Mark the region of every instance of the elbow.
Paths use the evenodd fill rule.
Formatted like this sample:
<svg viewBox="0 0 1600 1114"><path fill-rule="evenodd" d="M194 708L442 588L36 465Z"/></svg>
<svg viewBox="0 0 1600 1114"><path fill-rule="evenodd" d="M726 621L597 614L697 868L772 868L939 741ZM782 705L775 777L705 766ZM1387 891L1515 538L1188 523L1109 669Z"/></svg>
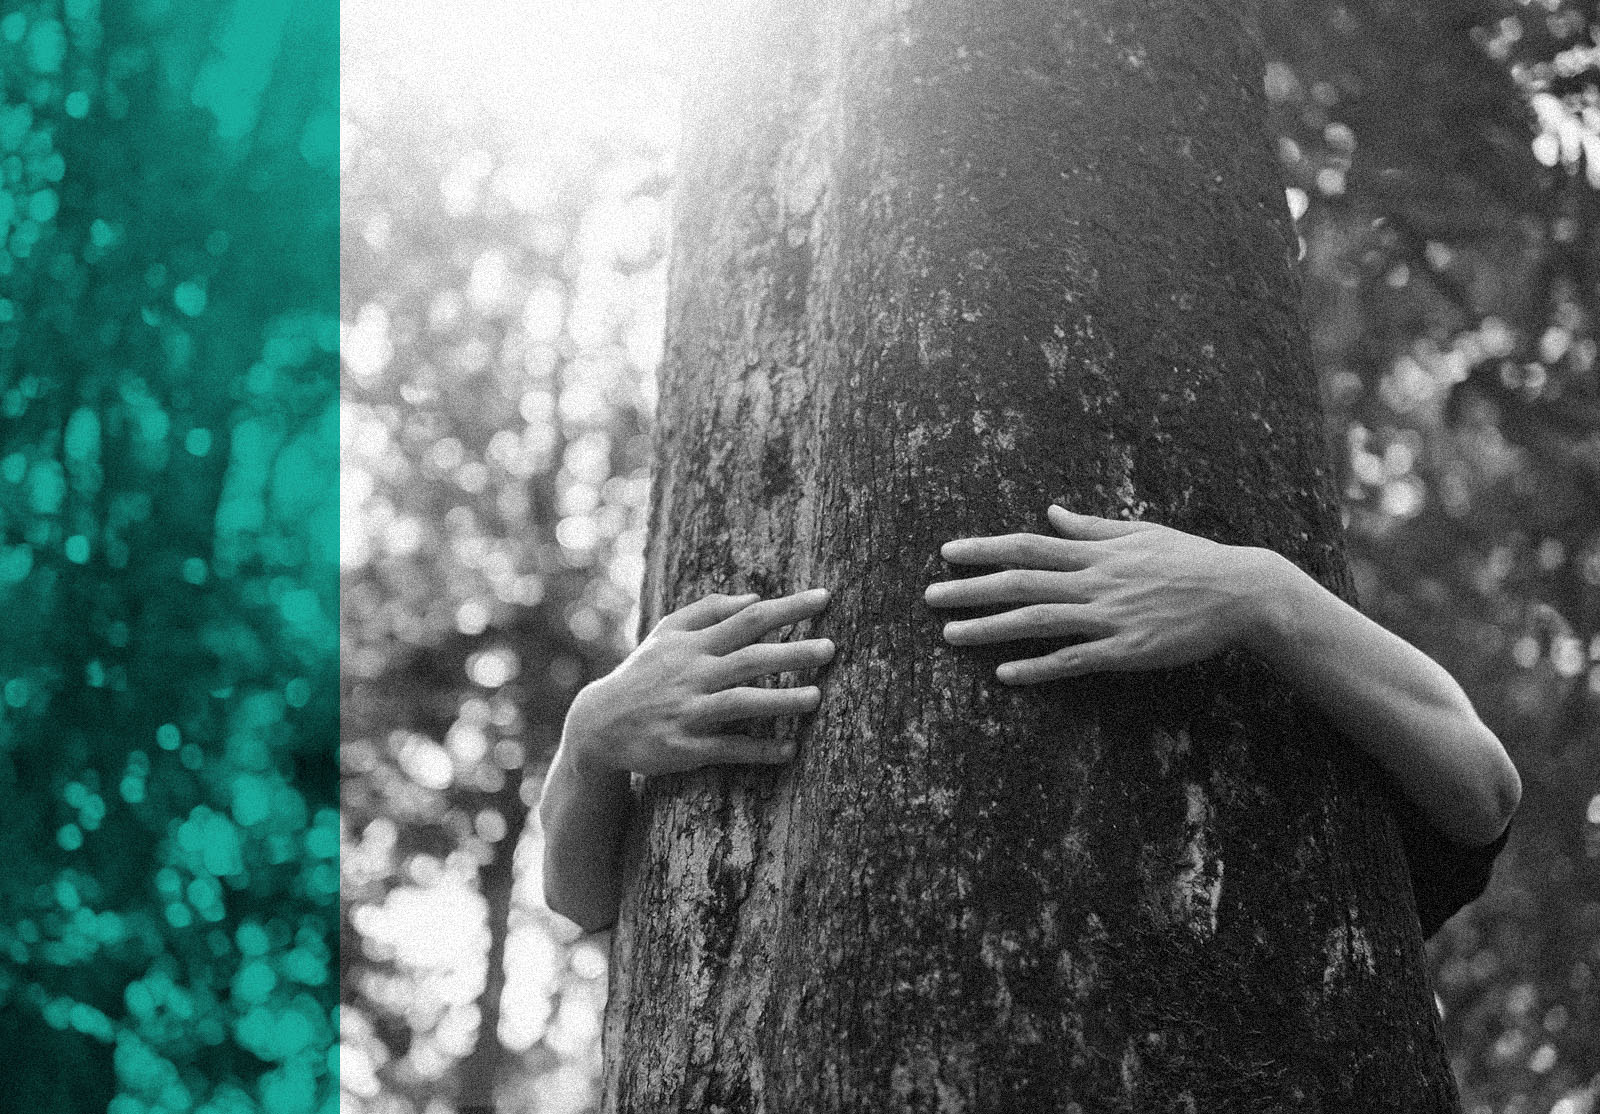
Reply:
<svg viewBox="0 0 1600 1114"><path fill-rule="evenodd" d="M611 928L615 922L615 915L594 909L574 908L569 911L561 911L560 915L576 924L584 935L591 935Z"/></svg>
<svg viewBox="0 0 1600 1114"><path fill-rule="evenodd" d="M1522 793L1522 784L1520 776L1509 756L1501 749L1501 767L1497 774L1495 785L1495 802L1498 825L1495 838L1505 829L1519 807Z"/></svg>
<svg viewBox="0 0 1600 1114"><path fill-rule="evenodd" d="M565 881L558 870L553 869L553 864L546 860L543 873L543 885L545 904L550 911L576 924L584 934L592 934L610 927L615 921L616 909L607 909L590 895L575 891Z"/></svg>
<svg viewBox="0 0 1600 1114"><path fill-rule="evenodd" d="M540 870L542 894L545 906L552 912L574 923L587 935L608 928L615 920L620 898L614 883L609 886L595 876L592 863L584 856L575 857L547 799L540 802L539 818L546 837Z"/></svg>
<svg viewBox="0 0 1600 1114"><path fill-rule="evenodd" d="M1479 845L1486 845L1498 839L1506 829L1520 804L1522 789L1521 778L1514 764L1497 738L1487 727L1482 727L1489 757L1481 776L1474 828L1470 842Z"/></svg>

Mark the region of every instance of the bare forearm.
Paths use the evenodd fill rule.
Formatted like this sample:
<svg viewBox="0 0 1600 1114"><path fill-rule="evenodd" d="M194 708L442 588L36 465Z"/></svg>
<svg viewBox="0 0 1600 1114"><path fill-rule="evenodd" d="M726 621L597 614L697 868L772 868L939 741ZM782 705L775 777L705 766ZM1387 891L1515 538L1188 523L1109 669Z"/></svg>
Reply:
<svg viewBox="0 0 1600 1114"><path fill-rule="evenodd" d="M1464 844L1480 845L1494 841L1504 828L1520 797L1520 779L1496 736L1481 722L1461 687L1432 658L1336 597L1283 557L1262 551L1263 607L1249 641L1254 649L1321 709L1348 739L1362 747L1394 777L1399 785L1445 835Z"/></svg>
<svg viewBox="0 0 1600 1114"><path fill-rule="evenodd" d="M620 900L622 877L622 843L634 805L628 772L586 765L578 759L570 740L565 738L546 776L538 811L545 838L543 876L546 901L552 910L574 921L587 932L597 931L614 922Z"/></svg>

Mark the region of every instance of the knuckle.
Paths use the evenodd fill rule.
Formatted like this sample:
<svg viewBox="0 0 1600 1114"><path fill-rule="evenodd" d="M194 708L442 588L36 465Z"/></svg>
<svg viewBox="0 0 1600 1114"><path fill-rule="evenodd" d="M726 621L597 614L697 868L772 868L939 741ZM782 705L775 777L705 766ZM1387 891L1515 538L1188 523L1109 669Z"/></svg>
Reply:
<svg viewBox="0 0 1600 1114"><path fill-rule="evenodd" d="M1023 574L1019 588L1023 590L1043 596L1048 595L1059 595L1059 573L1037 570L1028 570Z"/></svg>
<svg viewBox="0 0 1600 1114"><path fill-rule="evenodd" d="M725 663L714 658L696 656L683 662L679 668L681 680L678 689L678 700L680 704L706 693L722 683L722 676L726 668Z"/></svg>
<svg viewBox="0 0 1600 1114"><path fill-rule="evenodd" d="M707 659L691 644L673 642L654 647L653 651L642 656L641 661L648 664L655 675L663 679L674 678L669 687L692 689L698 686Z"/></svg>
<svg viewBox="0 0 1600 1114"><path fill-rule="evenodd" d="M1053 609L1047 606L1033 606L1026 609L1022 614L1025 629L1032 633L1041 634L1049 633L1056 626L1056 617Z"/></svg>
<svg viewBox="0 0 1600 1114"><path fill-rule="evenodd" d="M720 672L739 673L753 667L756 663L754 660L753 647L743 647L724 654L717 660Z"/></svg>
<svg viewBox="0 0 1600 1114"><path fill-rule="evenodd" d="M1079 632L1095 628L1097 624L1096 615L1087 604L1071 602L1055 604L1063 628Z"/></svg>
<svg viewBox="0 0 1600 1114"><path fill-rule="evenodd" d="M731 631L735 637L743 639L757 638L768 623L768 612L762 604L754 604L733 616L729 621L727 629Z"/></svg>
<svg viewBox="0 0 1600 1114"><path fill-rule="evenodd" d="M783 664L780 654L772 644L757 642L745 648L741 661L743 666L742 675L747 677L771 673L781 668Z"/></svg>
<svg viewBox="0 0 1600 1114"><path fill-rule="evenodd" d="M675 627L663 629L659 627L640 645L640 649L649 648L656 651L673 651L694 645L696 641L696 632L684 630Z"/></svg>
<svg viewBox="0 0 1600 1114"><path fill-rule="evenodd" d="M722 660L733 665L742 677L751 677L759 672L764 672L771 668L771 652L763 642L753 642L745 647L740 647Z"/></svg>
<svg viewBox="0 0 1600 1114"><path fill-rule="evenodd" d="M1031 559L1039 560L1047 557L1053 552L1054 547L1049 539L1039 535L1028 534L1023 536L1022 552Z"/></svg>
<svg viewBox="0 0 1600 1114"><path fill-rule="evenodd" d="M694 697L684 701L678 720L679 725L685 728L692 729L713 720L719 711L717 692L707 695Z"/></svg>

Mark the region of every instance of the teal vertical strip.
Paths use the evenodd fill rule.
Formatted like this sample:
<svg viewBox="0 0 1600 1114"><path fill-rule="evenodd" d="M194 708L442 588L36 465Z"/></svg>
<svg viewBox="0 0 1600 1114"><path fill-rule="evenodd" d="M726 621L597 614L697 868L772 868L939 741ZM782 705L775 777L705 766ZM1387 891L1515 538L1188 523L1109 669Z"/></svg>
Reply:
<svg viewBox="0 0 1600 1114"><path fill-rule="evenodd" d="M334 0L0 0L0 690L0 1109L40 1113L332 1114L337 1109L338 733L337 521L338 17Z"/></svg>

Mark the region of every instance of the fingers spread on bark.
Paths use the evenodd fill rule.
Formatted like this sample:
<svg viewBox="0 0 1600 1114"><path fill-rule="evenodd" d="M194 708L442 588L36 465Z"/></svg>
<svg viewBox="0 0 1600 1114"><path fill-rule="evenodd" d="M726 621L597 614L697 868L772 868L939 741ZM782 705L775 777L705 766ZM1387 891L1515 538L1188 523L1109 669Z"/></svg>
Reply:
<svg viewBox="0 0 1600 1114"><path fill-rule="evenodd" d="M941 546L941 556L951 564L970 564L1011 565L1030 568L1069 571L1083 567L1088 556L1083 543L1032 533L1014 534L954 539Z"/></svg>
<svg viewBox="0 0 1600 1114"><path fill-rule="evenodd" d="M765 635L789 625L813 617L827 605L829 595L826 589L813 589L774 599L755 603L728 617L709 632L708 649L714 653L726 653L761 640Z"/></svg>
<svg viewBox="0 0 1600 1114"><path fill-rule="evenodd" d="M1081 540L1107 540L1148 528L1152 524L1115 519L1109 519L1074 512L1053 503L1047 510L1047 516L1052 526L1065 538Z"/></svg>
<svg viewBox="0 0 1600 1114"><path fill-rule="evenodd" d="M821 692L815 685L795 688L780 688L734 687L709 694L699 699L691 716L692 724L700 726L753 717L800 714L814 710L820 704Z"/></svg>
<svg viewBox="0 0 1600 1114"><path fill-rule="evenodd" d="M828 639L819 638L788 642L758 642L737 650L722 657L713 673L714 683L721 687L740 684L762 675L818 667L831 660L835 651L834 643Z"/></svg>
<svg viewBox="0 0 1600 1114"><path fill-rule="evenodd" d="M690 603L665 616L657 625L657 630L672 631L696 631L704 629L724 620L752 604L760 598L757 593L731 595L712 593Z"/></svg>
<svg viewBox="0 0 1600 1114"><path fill-rule="evenodd" d="M1115 637L1065 647L1044 656L1004 663L997 668L996 677L1006 684L1024 685L1109 671L1118 671L1137 668L1129 656L1127 643Z"/></svg>
<svg viewBox="0 0 1600 1114"><path fill-rule="evenodd" d="M943 630L944 638L953 644L972 645L1028 638L1066 637L1087 633L1096 633L1101 625L1095 609L1089 605L1069 603L1027 605L996 615L947 623Z"/></svg>
<svg viewBox="0 0 1600 1114"><path fill-rule="evenodd" d="M1083 602L1090 596L1083 574L1066 572L1026 569L1012 569L992 574L932 584L925 590L924 599L929 606L944 607L964 607L1018 603Z"/></svg>

